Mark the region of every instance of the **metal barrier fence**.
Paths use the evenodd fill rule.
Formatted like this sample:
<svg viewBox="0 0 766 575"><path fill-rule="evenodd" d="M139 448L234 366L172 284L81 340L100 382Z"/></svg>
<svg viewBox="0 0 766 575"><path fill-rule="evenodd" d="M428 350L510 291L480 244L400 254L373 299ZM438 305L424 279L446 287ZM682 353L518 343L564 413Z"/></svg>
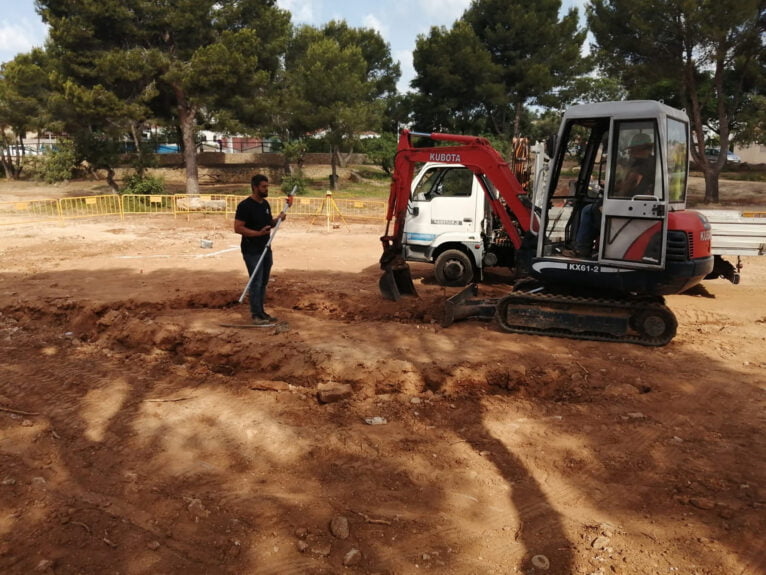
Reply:
<svg viewBox="0 0 766 575"><path fill-rule="evenodd" d="M60 208L60 214L63 219L82 218L102 216L112 216L117 215L122 216L122 204L119 196L113 195L102 195L100 196L95 196L64 198L58 200Z"/></svg>
<svg viewBox="0 0 766 575"><path fill-rule="evenodd" d="M227 199L229 196L223 195L175 195L175 208L177 214L189 215L193 213L214 214L224 214L233 213L236 209L237 198L242 199L240 196L230 196L234 198L231 202Z"/></svg>
<svg viewBox="0 0 766 575"><path fill-rule="evenodd" d="M124 217L134 215L165 215L190 217L194 214L233 216L239 203L247 196L237 195L132 195L126 194L77 197L19 202L0 202L0 225L7 225L59 220L113 216ZM330 193L323 198L295 197L289 212L291 217L320 219L329 223L337 220L346 221L383 221L386 210L387 202L371 200L334 199ZM276 214L283 209L286 197L270 198L272 209Z"/></svg>
<svg viewBox="0 0 766 575"><path fill-rule="evenodd" d="M157 214L174 215L175 211L175 201L173 195L126 195L121 196L122 210L123 216L136 214L143 215Z"/></svg>
<svg viewBox="0 0 766 575"><path fill-rule="evenodd" d="M290 210L291 216L317 218L338 218L343 219L379 221L384 220L387 203L382 201L341 199L337 200L328 194L323 198L312 198L296 197ZM279 210L281 211L285 198L279 198ZM272 206L275 212L277 208L272 201Z"/></svg>
<svg viewBox="0 0 766 575"><path fill-rule="evenodd" d="M61 208L58 200L52 199L48 200L39 200L15 202L4 202L0 203L0 225L6 224L25 223L32 223L48 221L55 221L61 219Z"/></svg>

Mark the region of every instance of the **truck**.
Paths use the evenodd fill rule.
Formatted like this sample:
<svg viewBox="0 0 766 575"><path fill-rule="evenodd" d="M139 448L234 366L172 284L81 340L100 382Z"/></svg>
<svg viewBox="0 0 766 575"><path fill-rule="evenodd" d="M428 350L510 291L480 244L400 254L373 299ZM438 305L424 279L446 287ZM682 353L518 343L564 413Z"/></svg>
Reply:
<svg viewBox="0 0 766 575"><path fill-rule="evenodd" d="M483 138L464 135L402 131L398 143L382 241L380 295L393 301L416 293L407 261L433 261L438 283L458 286L473 281L488 266L502 266L510 270L514 290L500 299L476 299L478 287L470 285L446 303L446 322L466 317L494 317L504 331L659 346L667 344L676 334L677 320L662 296L687 291L713 272L715 258L711 251L712 229L706 216L686 208L690 134L686 113L656 101L626 101L577 105L565 112L550 158L538 166L532 190L525 190L503 157ZM574 249L576 240L591 219L596 223L592 248L581 254ZM633 153L639 140L648 172L636 176L637 157ZM576 148L580 160L568 176L563 162ZM630 182L643 184L631 191Z"/></svg>

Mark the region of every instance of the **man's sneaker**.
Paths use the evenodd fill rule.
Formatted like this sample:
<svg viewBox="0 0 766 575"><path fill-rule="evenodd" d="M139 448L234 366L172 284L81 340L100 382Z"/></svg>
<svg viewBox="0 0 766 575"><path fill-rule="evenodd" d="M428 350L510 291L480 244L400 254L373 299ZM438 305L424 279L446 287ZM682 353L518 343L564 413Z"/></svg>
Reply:
<svg viewBox="0 0 766 575"><path fill-rule="evenodd" d="M264 317L263 318L257 317L252 319L252 324L258 326L266 326L270 325L274 323L273 321Z"/></svg>
<svg viewBox="0 0 766 575"><path fill-rule="evenodd" d="M263 316L265 319L272 323L276 323L278 320L277 318L266 313L264 313Z"/></svg>

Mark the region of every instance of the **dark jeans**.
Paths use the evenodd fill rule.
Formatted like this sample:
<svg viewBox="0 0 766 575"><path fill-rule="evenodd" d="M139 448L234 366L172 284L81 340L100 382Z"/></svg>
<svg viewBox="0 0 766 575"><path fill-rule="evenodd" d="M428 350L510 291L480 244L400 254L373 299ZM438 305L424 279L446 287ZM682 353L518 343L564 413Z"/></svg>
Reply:
<svg viewBox="0 0 766 575"><path fill-rule="evenodd" d="M249 300L251 315L253 319L263 317L265 313L264 306L267 285L269 280L273 260L270 248L264 247L265 253L262 262L249 288ZM247 267L249 277L253 275L253 271L262 255L263 250L257 252L243 253L243 257Z"/></svg>
<svg viewBox="0 0 766 575"><path fill-rule="evenodd" d="M578 254L589 258L594 248L594 243L599 236L601 223L601 215L600 204L592 203L584 206L581 212L575 238L574 247Z"/></svg>

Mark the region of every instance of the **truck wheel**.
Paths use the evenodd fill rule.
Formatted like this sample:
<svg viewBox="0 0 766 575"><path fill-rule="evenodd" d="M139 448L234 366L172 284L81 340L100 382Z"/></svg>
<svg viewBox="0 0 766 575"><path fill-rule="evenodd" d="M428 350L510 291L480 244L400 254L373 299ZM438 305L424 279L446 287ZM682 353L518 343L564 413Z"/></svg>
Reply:
<svg viewBox="0 0 766 575"><path fill-rule="evenodd" d="M472 281L474 274L472 262L466 254L461 251L456 249L447 250L438 256L435 263L435 273L436 279L439 285L455 287L464 286Z"/></svg>

